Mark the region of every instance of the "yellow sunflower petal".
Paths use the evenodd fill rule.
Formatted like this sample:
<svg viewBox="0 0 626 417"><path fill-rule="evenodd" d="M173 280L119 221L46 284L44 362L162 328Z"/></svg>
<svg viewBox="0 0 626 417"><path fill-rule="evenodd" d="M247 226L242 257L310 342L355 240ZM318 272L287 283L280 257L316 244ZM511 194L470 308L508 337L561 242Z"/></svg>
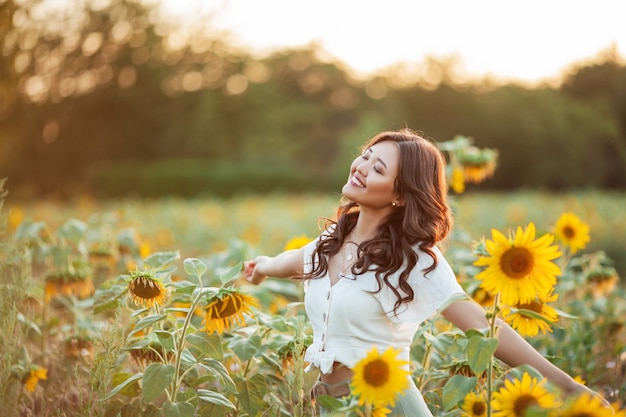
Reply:
<svg viewBox="0 0 626 417"><path fill-rule="evenodd" d="M576 400L570 404L560 413L560 417L578 417L582 416L587 417L613 417L615 414L613 408L605 407L599 397L593 396L587 393L584 393L575 399Z"/></svg>
<svg viewBox="0 0 626 417"><path fill-rule="evenodd" d="M512 305L522 302L527 303L533 300L538 294L543 295L548 293L556 283L556 276L561 274L560 268L552 261L560 255L556 246L551 246L552 236L542 236L535 240L535 228L532 222L525 229L518 227L512 239L505 238L503 234L496 230L492 230L492 240L486 240L485 247L490 256L481 256L475 261L474 265L488 267L475 276L477 280L482 281L481 286L493 294L500 293L503 302Z"/></svg>
<svg viewBox="0 0 626 417"><path fill-rule="evenodd" d="M380 407L388 405L394 406L398 395L404 395L404 391L409 385L409 377L408 362L396 358L400 351L389 347L385 352L380 355L375 345L367 356L357 363L353 370L354 374L351 383L352 393L358 397L359 405L368 404L375 405Z"/></svg>
<svg viewBox="0 0 626 417"><path fill-rule="evenodd" d="M513 380L505 380L504 386L497 392L494 393L492 403L494 413L493 417L524 417L527 410L532 407L536 407L543 410L550 410L560 406L560 402L555 395L547 390L544 386L545 380L538 382L535 378L531 378L528 373L524 373L521 380L517 379Z"/></svg>

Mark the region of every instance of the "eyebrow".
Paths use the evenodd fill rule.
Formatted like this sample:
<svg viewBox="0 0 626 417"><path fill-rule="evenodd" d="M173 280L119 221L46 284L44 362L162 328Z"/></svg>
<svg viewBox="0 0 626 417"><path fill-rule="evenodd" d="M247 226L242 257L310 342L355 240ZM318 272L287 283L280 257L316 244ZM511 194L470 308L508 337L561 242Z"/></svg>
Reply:
<svg viewBox="0 0 626 417"><path fill-rule="evenodd" d="M386 169L388 169L387 164L379 157L374 158L381 163L384 167ZM371 147L367 149L366 152L373 153Z"/></svg>

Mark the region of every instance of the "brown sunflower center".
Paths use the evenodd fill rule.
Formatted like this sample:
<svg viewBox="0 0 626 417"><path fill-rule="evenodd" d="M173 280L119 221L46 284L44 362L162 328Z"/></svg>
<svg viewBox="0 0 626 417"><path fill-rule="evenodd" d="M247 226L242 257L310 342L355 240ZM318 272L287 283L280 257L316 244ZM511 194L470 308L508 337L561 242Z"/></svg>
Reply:
<svg viewBox="0 0 626 417"><path fill-rule="evenodd" d="M374 360L365 365L364 370L364 379L368 385L377 387L383 385L389 380L390 374L389 366L385 361L378 359L379 360Z"/></svg>
<svg viewBox="0 0 626 417"><path fill-rule="evenodd" d="M129 289L136 297L150 300L159 297L161 293L160 285L151 278L141 276L134 279L129 285Z"/></svg>
<svg viewBox="0 0 626 417"><path fill-rule="evenodd" d="M509 249L502 255L500 263L501 268L504 274L513 279L520 279L526 277L532 270L534 266L534 259L532 254L527 248L513 247Z"/></svg>
<svg viewBox="0 0 626 417"><path fill-rule="evenodd" d="M572 239L576 234L576 233L575 229L570 226L564 226L562 230L563 235L568 239Z"/></svg>
<svg viewBox="0 0 626 417"><path fill-rule="evenodd" d="M476 401L472 406L472 415L477 416L481 416L485 414L486 412L486 405L485 403L481 401Z"/></svg>
<svg viewBox="0 0 626 417"><path fill-rule="evenodd" d="M221 299L216 300L213 305L212 303L213 308L207 310L208 314L211 319L221 319L229 317L239 313L243 303L243 298L236 294L232 294Z"/></svg>
<svg viewBox="0 0 626 417"><path fill-rule="evenodd" d="M522 417L525 415L527 409L532 406L538 406L539 404L537 400L534 396L527 394L519 396L514 402L513 409L515 416Z"/></svg>
<svg viewBox="0 0 626 417"><path fill-rule="evenodd" d="M597 416L595 414L583 411L581 412L577 412L570 415L572 417L593 417Z"/></svg>
<svg viewBox="0 0 626 417"><path fill-rule="evenodd" d="M517 308L522 309L529 310L538 313L542 313L543 309L543 305L541 302L535 301L530 301L532 302L521 304L517 304Z"/></svg>

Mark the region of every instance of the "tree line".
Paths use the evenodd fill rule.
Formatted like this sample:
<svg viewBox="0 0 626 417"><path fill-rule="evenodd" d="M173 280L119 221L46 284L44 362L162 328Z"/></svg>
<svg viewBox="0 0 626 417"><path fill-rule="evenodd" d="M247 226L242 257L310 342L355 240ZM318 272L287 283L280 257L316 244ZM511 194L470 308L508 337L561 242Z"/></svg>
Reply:
<svg viewBox="0 0 626 417"><path fill-rule="evenodd" d="M150 6L130 0L112 0L94 7L93 2L77 3L70 12L56 11L45 15L45 1L0 0L0 174L13 192L27 196L55 195L68 196L84 192L100 196L228 194L243 192L336 190L344 182L346 166L364 140L381 130L409 127L441 142L459 135L472 137L476 146L499 150L497 174L480 188L510 190L541 187L558 190L586 187L623 189L626 185L626 68L614 47L593 63L581 64L571 69L558 86L544 85L530 88L510 83L499 84L484 80L464 84L454 78L453 63L428 59L399 81L400 67L364 80L355 80L339 65L321 60L316 45L278 52L261 59L233 49L207 21L203 33L184 32L152 18Z"/></svg>

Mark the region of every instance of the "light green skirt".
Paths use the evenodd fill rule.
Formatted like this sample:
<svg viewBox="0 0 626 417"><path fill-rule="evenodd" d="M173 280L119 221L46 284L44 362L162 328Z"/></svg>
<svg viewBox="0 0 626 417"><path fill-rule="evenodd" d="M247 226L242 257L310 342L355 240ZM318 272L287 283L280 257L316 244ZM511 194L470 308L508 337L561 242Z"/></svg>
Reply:
<svg viewBox="0 0 626 417"><path fill-rule="evenodd" d="M386 407L391 409L391 414L389 414L385 417L433 417L433 416L425 402L423 397L410 376L409 379L409 387L404 391L404 395L400 395L396 398L395 407ZM319 415L320 417L333 415L327 410L320 406Z"/></svg>

